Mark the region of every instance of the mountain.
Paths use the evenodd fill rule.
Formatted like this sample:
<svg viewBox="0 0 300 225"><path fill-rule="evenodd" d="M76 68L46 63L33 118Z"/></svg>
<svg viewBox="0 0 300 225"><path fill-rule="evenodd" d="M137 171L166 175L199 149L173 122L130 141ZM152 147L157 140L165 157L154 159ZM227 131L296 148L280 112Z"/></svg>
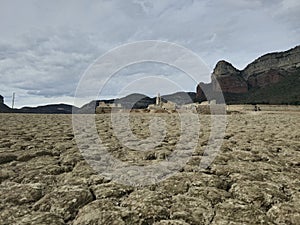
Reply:
<svg viewBox="0 0 300 225"><path fill-rule="evenodd" d="M95 113L96 108L99 104L100 102L104 102L107 104L115 103L117 104L121 104L123 108L128 109L140 109L147 108L149 104L154 104L155 102L155 98L151 98L145 95L136 93L134 93L127 96L120 98L105 100L94 100L82 106L81 108L73 112L80 113L85 113L89 114L91 113Z"/></svg>
<svg viewBox="0 0 300 225"><path fill-rule="evenodd" d="M211 76L211 84L199 83L196 92L196 101L200 102L209 99L215 99L222 90L226 103L230 104L247 103L284 104L300 104L300 79L300 46L296 46L296 47L284 52L269 53L258 58L248 65L242 70L238 70L231 64L223 60L218 62Z"/></svg>
<svg viewBox="0 0 300 225"><path fill-rule="evenodd" d="M155 98L151 98L145 95L141 94L134 93L122 98L118 99L115 100L115 103L119 103L121 104L123 108L130 109L141 109L149 107L147 106L155 103Z"/></svg>
<svg viewBox="0 0 300 225"><path fill-rule="evenodd" d="M73 108L78 110L78 108L74 106L65 104L54 104L42 106L32 107L24 107L20 109L13 109L4 104L4 99L0 94L0 113L25 113L44 114L71 114Z"/></svg>
<svg viewBox="0 0 300 225"><path fill-rule="evenodd" d="M20 109L17 110L18 113L28 113L47 114L71 114L74 106L65 104L53 104L49 105L33 107L24 107Z"/></svg>
<svg viewBox="0 0 300 225"><path fill-rule="evenodd" d="M168 101L171 101L177 104L178 105L189 104L194 102L196 97L196 93L194 92L177 92L173 94L165 95L161 96L163 100L164 99Z"/></svg>
<svg viewBox="0 0 300 225"><path fill-rule="evenodd" d="M74 108L74 113L85 114L91 114L95 113L97 105L98 106L100 102L100 100L94 100L84 105L80 108ZM113 103L114 100L102 100L106 103Z"/></svg>

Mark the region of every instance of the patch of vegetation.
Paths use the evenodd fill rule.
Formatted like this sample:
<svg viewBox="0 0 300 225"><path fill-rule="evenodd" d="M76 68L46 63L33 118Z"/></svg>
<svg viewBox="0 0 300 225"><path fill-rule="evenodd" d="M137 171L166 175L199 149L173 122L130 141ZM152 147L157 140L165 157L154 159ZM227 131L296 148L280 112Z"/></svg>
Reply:
<svg viewBox="0 0 300 225"><path fill-rule="evenodd" d="M225 99L227 104L283 104L296 105L300 105L300 70L294 73L289 75L284 79L277 83L263 88L257 88L249 90L249 92L245 94L224 94Z"/></svg>

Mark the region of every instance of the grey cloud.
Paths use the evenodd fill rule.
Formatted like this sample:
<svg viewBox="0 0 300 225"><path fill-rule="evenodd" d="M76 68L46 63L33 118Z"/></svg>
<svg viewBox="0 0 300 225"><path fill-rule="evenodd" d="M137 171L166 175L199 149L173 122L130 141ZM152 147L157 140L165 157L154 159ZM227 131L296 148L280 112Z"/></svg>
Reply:
<svg viewBox="0 0 300 225"><path fill-rule="evenodd" d="M143 90L145 94L153 95L158 91L164 94L170 93L175 90L167 87L173 87L177 85L177 91L181 90L185 90L194 91L193 88L198 84L191 77L178 69L168 65L160 63L148 62L142 63L134 64L124 68L120 71L113 75L109 81L106 84L101 92L102 95L112 95L117 92L114 90L121 90L128 85L130 86L130 89L133 93L132 87L135 87L140 90ZM161 84L158 88L154 82L158 82L158 80L164 81L165 88L163 89ZM141 80L146 81L145 83L142 83ZM151 89L156 89L154 90L151 93ZM157 77L157 79L154 78Z"/></svg>
<svg viewBox="0 0 300 225"><path fill-rule="evenodd" d="M58 33L52 33L50 36L48 31L44 36L41 31L37 37L33 35L30 37L26 35L19 47L10 48L9 45L1 48L3 50L1 56L3 57L0 63L1 78L14 88L26 90L34 90L27 93L41 95L46 92L45 96L49 96L49 92L42 90L51 88L57 91L50 92L56 97L63 93L69 95L73 93L76 87L76 83L86 68L97 56L97 47L93 46L90 42L84 39L85 36L79 34L75 35L66 32L61 35Z"/></svg>

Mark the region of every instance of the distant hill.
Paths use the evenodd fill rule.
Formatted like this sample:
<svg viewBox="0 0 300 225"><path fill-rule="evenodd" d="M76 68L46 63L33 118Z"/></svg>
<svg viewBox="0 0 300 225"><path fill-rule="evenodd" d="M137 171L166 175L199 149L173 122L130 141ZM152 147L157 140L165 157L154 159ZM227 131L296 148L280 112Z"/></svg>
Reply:
<svg viewBox="0 0 300 225"><path fill-rule="evenodd" d="M175 92L177 93L167 95L163 95L162 98L168 101L170 101L174 102L179 105L188 104L193 103L195 101L196 97L196 93L194 92Z"/></svg>
<svg viewBox="0 0 300 225"><path fill-rule="evenodd" d="M155 103L155 98L151 98L147 96L142 94L134 93L122 98L117 99L116 98L115 103L119 103L121 104L123 108L130 109L141 109L149 107L147 106Z"/></svg>
<svg viewBox="0 0 300 225"><path fill-rule="evenodd" d="M20 109L18 109L18 113L32 113L49 114L71 114L74 106L65 104L53 104L49 105L33 107L24 107ZM77 108L76 106L75 108Z"/></svg>
<svg viewBox="0 0 300 225"><path fill-rule="evenodd" d="M13 109L4 104L4 99L0 94L0 113L25 113L44 114L71 114L73 108L78 110L78 108L74 106L65 104L54 104L42 106L32 107L24 107L20 109Z"/></svg>
<svg viewBox="0 0 300 225"><path fill-rule="evenodd" d="M287 51L281 52L269 53L256 59L243 70L238 70L231 64L223 60L218 62L211 76L211 84L200 83L197 87L196 101L200 102L209 99L214 99L221 91L223 94L227 104L254 104L258 103L271 104L300 104L300 50L300 45Z"/></svg>

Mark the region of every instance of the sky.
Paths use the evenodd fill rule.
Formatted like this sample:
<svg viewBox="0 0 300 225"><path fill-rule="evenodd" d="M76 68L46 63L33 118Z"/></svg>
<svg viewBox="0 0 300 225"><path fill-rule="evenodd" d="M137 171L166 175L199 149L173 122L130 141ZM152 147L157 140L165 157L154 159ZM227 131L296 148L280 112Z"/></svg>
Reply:
<svg viewBox="0 0 300 225"><path fill-rule="evenodd" d="M115 97L132 92L142 92L148 95L155 95L158 91L165 94L177 91L195 91L196 85L199 81L210 82L210 74L218 60L226 60L233 64L236 68L241 69L258 57L266 53L287 50L300 44L300 1L296 0L223 0L94 0L53 0L49 1L41 0L0 0L0 94L4 96L6 105L11 105L12 92L16 93L15 107L40 105L54 103L64 103L73 104L77 86L83 75L99 57L117 47L137 41L150 40L155 40L175 43L192 51L198 55L208 68L209 73L200 80L190 80L184 72L165 64L153 63L146 62L129 66L117 72L115 77L108 82L98 97L105 98ZM85 96L82 102L91 100L91 96ZM105 73L98 76L107 76Z"/></svg>

